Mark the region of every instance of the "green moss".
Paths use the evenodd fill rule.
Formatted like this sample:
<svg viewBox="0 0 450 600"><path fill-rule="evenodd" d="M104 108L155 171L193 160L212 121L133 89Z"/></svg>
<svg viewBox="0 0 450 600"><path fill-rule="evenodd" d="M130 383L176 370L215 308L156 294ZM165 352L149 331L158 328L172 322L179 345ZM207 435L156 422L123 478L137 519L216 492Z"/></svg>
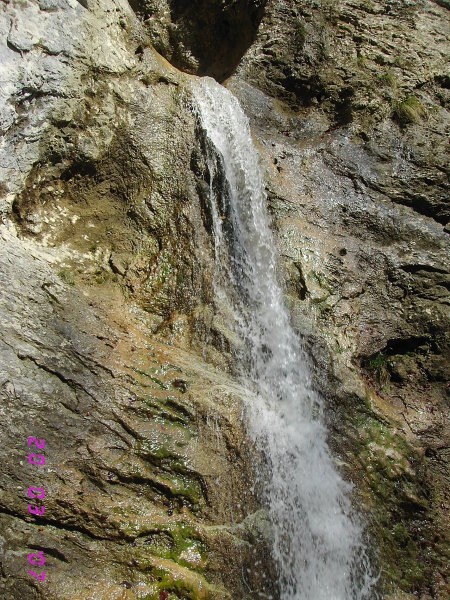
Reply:
<svg viewBox="0 0 450 600"><path fill-rule="evenodd" d="M152 474L154 481L168 488L172 496L183 498L190 504L194 511L204 503L204 498L202 486L198 479L198 474L192 470L183 457L177 453L174 449L158 443L142 440L137 442L134 448L135 454L153 465ZM170 431L167 431L169 439L173 437Z"/></svg>
<svg viewBox="0 0 450 600"><path fill-rule="evenodd" d="M365 362L365 366L371 373L374 378L382 388L388 383L389 378L389 374L387 368L387 364L388 358L383 352L379 352L374 355L368 358Z"/></svg>
<svg viewBox="0 0 450 600"><path fill-rule="evenodd" d="M427 114L426 108L424 106L418 98L414 96L409 96L394 106L394 117L402 126L420 122Z"/></svg>
<svg viewBox="0 0 450 600"><path fill-rule="evenodd" d="M148 460L150 458L158 460L165 460L180 459L179 455L178 455L168 448L164 446L160 445L147 441L141 441L135 444L135 451L138 455L147 459Z"/></svg>
<svg viewBox="0 0 450 600"><path fill-rule="evenodd" d="M159 525L156 530L150 532L150 536L136 551L140 570L151 571L151 584L157 589L145 597L159 600L161 591L168 593L170 598L195 599L210 597L211 586L204 576L204 571L207 564L207 549L200 537L199 532L188 522L174 522ZM157 567L154 566L154 560L151 556L167 561L166 565L161 561Z"/></svg>
<svg viewBox="0 0 450 600"><path fill-rule="evenodd" d="M156 539L156 543L149 546L150 551L155 555L161 558L169 559L181 565L199 572L205 567L206 559L206 549L203 543L199 538L197 531L189 524L181 523L176 523L175 525L165 528L163 532L171 538L172 543L161 543L160 539ZM197 564L189 559L189 555L198 556Z"/></svg>
<svg viewBox="0 0 450 600"><path fill-rule="evenodd" d="M408 456L415 455L415 453L411 446L401 437L393 433L388 423L377 419L366 413L362 413L359 420L360 436L365 443L375 442L381 446L389 448L393 448L403 455Z"/></svg>
<svg viewBox="0 0 450 600"><path fill-rule="evenodd" d="M196 600L196 596L192 588L183 581L174 578L171 574L162 570L158 570L154 572L158 579L158 591L155 597L154 595L155 600L160 600L160 591L164 591L169 593L169 598L184 599L188 598L189 599Z"/></svg>
<svg viewBox="0 0 450 600"><path fill-rule="evenodd" d="M172 487L172 492L174 496L179 496L184 498L190 502L193 508L197 507L203 503L203 493L199 483L191 477L184 475L175 475L171 473L166 475L168 480L169 480Z"/></svg>
<svg viewBox="0 0 450 600"><path fill-rule="evenodd" d="M160 254L158 258L158 263L155 270L150 279L152 280L152 284L157 286L162 286L171 275L174 271L174 267L172 264L173 256L167 251Z"/></svg>
<svg viewBox="0 0 450 600"><path fill-rule="evenodd" d="M189 418L185 412L173 401L171 397L156 400L148 398L144 401L149 405L155 407L156 411L156 416L165 421L170 421L170 423L183 425L186 429L189 422Z"/></svg>
<svg viewBox="0 0 450 600"><path fill-rule="evenodd" d="M304 47L303 46L306 40L307 35L307 31L305 26L304 23L300 22L297 25L296 29L296 33L297 41L300 47Z"/></svg>
<svg viewBox="0 0 450 600"><path fill-rule="evenodd" d="M152 599L159 600L161 591L169 592L169 599L196 600L206 597L204 593L199 597L199 586L193 582L176 577L171 573L162 569L154 570L154 573L158 580L158 591L156 595L152 597Z"/></svg>
<svg viewBox="0 0 450 600"><path fill-rule="evenodd" d="M429 576L427 563L424 559L422 549L414 527L414 519L427 508L427 501L417 474L411 466L420 460L413 449L404 438L394 432L388 423L378 420L365 411L359 413L354 423L358 447L358 454L365 481L371 491L372 501L373 531L380 549L380 558L382 577L387 593L399 588L409 594L420 588ZM384 358L377 357L376 365L384 364Z"/></svg>
<svg viewBox="0 0 450 600"><path fill-rule="evenodd" d="M165 383L160 379L156 377L150 372L143 371L139 369L133 367L132 369L134 372L147 378L158 386L161 390L166 390L170 388L170 385Z"/></svg>

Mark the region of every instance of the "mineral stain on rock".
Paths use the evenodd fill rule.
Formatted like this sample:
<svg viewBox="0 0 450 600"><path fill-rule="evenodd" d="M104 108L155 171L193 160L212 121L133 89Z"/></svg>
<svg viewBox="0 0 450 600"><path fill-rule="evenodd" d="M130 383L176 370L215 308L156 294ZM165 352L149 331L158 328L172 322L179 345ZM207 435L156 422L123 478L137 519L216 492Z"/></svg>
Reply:
<svg viewBox="0 0 450 600"><path fill-rule="evenodd" d="M214 247L204 149L190 105L189 82L196 75L213 75L238 97L248 116L267 179L268 199L290 314L315 363L315 385L327 399L330 442L343 474L355 484L354 503L365 517L382 599L443 600L448 597L448 393L448 175L449 81L446 67L449 13L444 2L293 1L180 2L26 0L1 4L0 164L0 401L4 455L0 488L1 597L7 599L61 599L284 598L271 555L271 531L254 482L253 466L261 460L242 426L242 389L232 374L235 336L213 304ZM47 466L38 473L25 462L29 435L47 439ZM46 514L38 519L28 514L26 490L31 484L46 487ZM46 556L46 587L27 575L27 553L42 549Z"/></svg>

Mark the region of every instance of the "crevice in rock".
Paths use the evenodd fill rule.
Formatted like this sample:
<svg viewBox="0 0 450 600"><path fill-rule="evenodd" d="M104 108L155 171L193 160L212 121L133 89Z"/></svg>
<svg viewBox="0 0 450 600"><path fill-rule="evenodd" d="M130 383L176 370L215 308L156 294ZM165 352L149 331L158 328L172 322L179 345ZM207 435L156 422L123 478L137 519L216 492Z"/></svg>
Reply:
<svg viewBox="0 0 450 600"><path fill-rule="evenodd" d="M430 336L410 336L412 337L390 339L386 345L382 352L387 355L405 354L411 352L420 351L421 347L433 345L433 341Z"/></svg>
<svg viewBox="0 0 450 600"><path fill-rule="evenodd" d="M18 513L5 507L0 507L0 514L4 514L20 520L30 525L43 526L50 526L59 530L75 532L82 534L93 540L110 540L111 536L102 536L95 534L91 531L79 525L71 525L64 522L62 518L56 520L39 517L35 517L34 520L29 519Z"/></svg>
<svg viewBox="0 0 450 600"><path fill-rule="evenodd" d="M146 0L129 0L131 8L145 23L154 46L169 62L182 71L202 76L211 76L221 83L234 72L242 57L254 41L262 18L267 0L190 0L166 0L162 1Z"/></svg>
<svg viewBox="0 0 450 600"><path fill-rule="evenodd" d="M77 388L80 389L96 402L97 401L94 395L78 382L68 376L64 375L59 371L41 363L38 359L32 356L28 355L18 354L19 359L24 360L29 360L34 363L37 367L58 378L59 380L73 389Z"/></svg>
<svg viewBox="0 0 450 600"><path fill-rule="evenodd" d="M449 272L443 269L429 265L421 264L406 264L400 266L400 269L409 273L415 274L417 273L424 272L446 274Z"/></svg>
<svg viewBox="0 0 450 600"><path fill-rule="evenodd" d="M69 563L69 561L63 553L59 551L55 548L33 544L29 544L28 546L31 550L32 549L39 551L42 551L47 555L51 556L63 562L68 563Z"/></svg>

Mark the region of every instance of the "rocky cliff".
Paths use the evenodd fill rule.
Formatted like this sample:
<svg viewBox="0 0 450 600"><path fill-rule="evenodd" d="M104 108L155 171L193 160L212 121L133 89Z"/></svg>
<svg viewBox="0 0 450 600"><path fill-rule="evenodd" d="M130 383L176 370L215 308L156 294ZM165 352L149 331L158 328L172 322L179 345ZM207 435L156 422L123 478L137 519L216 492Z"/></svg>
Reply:
<svg viewBox="0 0 450 600"><path fill-rule="evenodd" d="M232 376L233 336L212 304L213 253L203 152L190 102L188 81L195 75L209 75L226 84L245 106L267 175L267 189L286 293L293 320L315 362L316 387L326 396L331 442L346 477L355 483L355 502L365 517L383 598L443 600L449 592L444 570L448 559L448 434L447 395L449 277L448 252L449 14L444 5L428 1L232 1L16 0L2 4L0 92L1 330L0 393L4 438L0 506L2 596L7 599L249 598L278 596L270 553L270 530L252 487L252 465L260 460L246 438L241 415L243 391ZM27 437L46 439L46 466L40 468L27 463ZM38 485L46 488L45 514L35 517L28 513L27 487ZM47 582L40 583L27 573L27 553L45 551Z"/></svg>

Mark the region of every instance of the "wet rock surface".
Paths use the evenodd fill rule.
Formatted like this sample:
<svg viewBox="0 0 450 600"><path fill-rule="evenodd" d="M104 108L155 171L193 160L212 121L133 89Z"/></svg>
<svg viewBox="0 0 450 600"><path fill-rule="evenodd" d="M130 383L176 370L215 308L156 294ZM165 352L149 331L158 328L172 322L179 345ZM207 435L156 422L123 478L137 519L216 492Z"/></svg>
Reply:
<svg viewBox="0 0 450 600"><path fill-rule="evenodd" d="M249 487L255 451L247 444L241 418L243 390L229 376L205 363L193 340L210 316L206 304L211 296L211 239L202 224L201 204L190 165L192 148L196 145L194 120L188 107L183 76L152 49L145 31L126 2L57 2L6 3L2 9L3 144L1 155L1 346L0 375L1 405L7 455L2 466L0 513L2 556L1 597L6 599L27 598L210 598L251 597L249 590L273 588L267 545L267 523ZM46 439L46 465L40 468L27 463L27 437ZM28 574L27 554L44 550L47 580L41 584ZM29 486L45 487L45 513L35 518L27 510Z"/></svg>
<svg viewBox="0 0 450 600"><path fill-rule="evenodd" d="M241 390L235 383L189 354L152 340L146 312L125 302L120 288L74 287L61 280L53 269L54 256L30 242L18 241L15 232L3 227L1 233L2 255L1 283L2 295L1 388L4 443L9 449L3 463L1 511L3 598L158 598L160 591L178 590L182 597L228 598L230 581L239 581L242 561L249 563L254 545L251 520L246 510L252 503L251 496L244 500L238 490L244 490L249 459L239 423ZM44 588L27 574L27 552L45 551L47 580ZM45 514L36 518L28 514L26 490L31 486L45 487ZM27 464L27 438L32 435L45 439L45 466Z"/></svg>
<svg viewBox="0 0 450 600"><path fill-rule="evenodd" d="M253 453L241 425L242 390L228 373L234 340L212 305L212 235L208 218L206 169L186 86L189 77L171 66L154 48L184 71L227 78L250 45L235 75L226 83L244 105L266 169L269 201L281 256L280 268L293 318L315 361L317 385L328 400L331 440L346 476L356 484L355 497L367 519L384 598L446 599L448 591L445 573L448 539L448 262L448 10L433 2L157 2L27 0L3 3L0 15L1 46L0 251L0 391L5 453L0 488L1 595L5 598L105 599L122 598L258 598L260 593L276 596L273 568L267 552L267 522L251 491ZM27 575L27 554L42 547L48 557L46 588ZM28 465L26 439L33 435L47 440L47 464L41 469ZM47 489L45 516L28 515L26 489L38 482Z"/></svg>
<svg viewBox="0 0 450 600"><path fill-rule="evenodd" d="M268 176L268 195L282 260L281 270L295 323L315 358L317 385L329 400L331 438L348 476L357 484L363 511L368 515L370 536L378 542L382 593L412 594L421 598L445 598L449 591L444 568L448 558L448 423L449 307L448 198L448 99L444 56L448 33L448 12L432 3L410 4L347 3L321 4L273 2L269 4L257 39L228 85L246 107Z"/></svg>
<svg viewBox="0 0 450 600"><path fill-rule="evenodd" d="M340 160L332 147L327 150L327 159L334 171L355 179L362 179L358 162L365 161L363 184L389 197L390 201L404 204L444 225L450 220L448 204L448 179L449 89L447 49L449 43L448 11L432 2L324 2L270 2L256 42L243 60L238 73L246 80L276 98L282 99L298 111L307 108L308 117L297 133L300 137L312 134L330 133L341 126L352 124L352 134L358 140L359 152Z"/></svg>

